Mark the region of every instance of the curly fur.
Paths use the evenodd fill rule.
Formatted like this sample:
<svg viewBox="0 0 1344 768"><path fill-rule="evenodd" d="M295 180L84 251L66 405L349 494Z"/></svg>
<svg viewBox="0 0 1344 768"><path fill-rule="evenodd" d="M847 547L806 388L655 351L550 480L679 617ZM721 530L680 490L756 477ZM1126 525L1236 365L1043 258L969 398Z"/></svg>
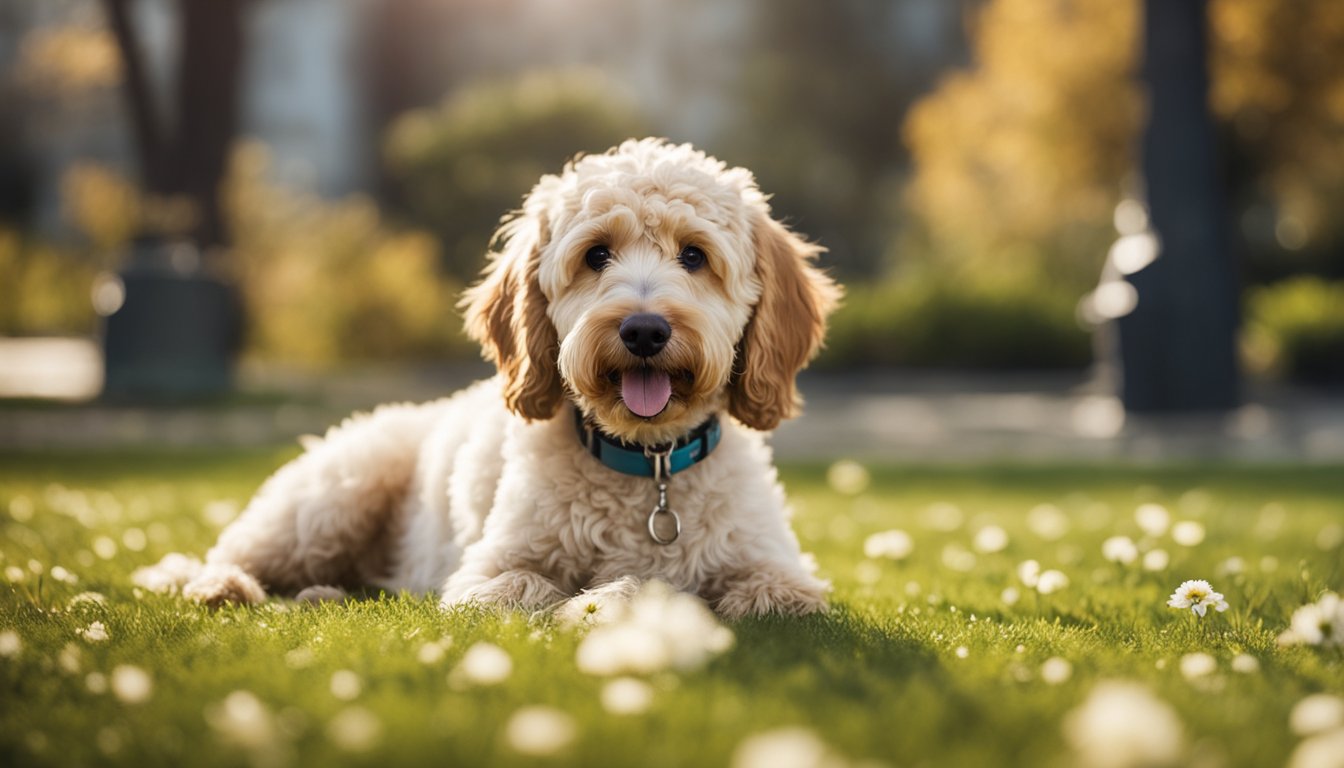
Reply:
<svg viewBox="0 0 1344 768"><path fill-rule="evenodd" d="M542 177L517 213L502 224L482 280L464 296L466 329L500 371L496 377L429 405L390 405L345 421L270 478L206 556L205 563L188 566L180 555L138 575L138 581L209 603L260 601L270 591L321 599L339 598L342 589L368 585L440 594L445 607L471 601L534 608L627 593L641 580L658 579L703 597L727 617L774 612L800 614L824 609L828 586L817 578L789 525L789 510L762 434L799 410L795 376L817 351L840 289L811 264L820 251L775 221L750 172L727 166L688 146L647 139L572 161L559 175ZM683 535L668 547L653 543L644 527L657 493L650 480L619 474L594 460L574 436L573 408L578 408L610 435L652 445L677 438L716 412L724 417L723 441L707 459L671 479L670 500L683 522ZM673 328L668 346L649 361L669 373L674 396L661 414L643 419L624 406L614 373L638 364L616 334L622 319L635 312L658 312ZM601 272L586 267L583 255L596 244L609 247L613 259ZM690 244L707 253L707 265L693 272L682 267L677 255Z"/></svg>

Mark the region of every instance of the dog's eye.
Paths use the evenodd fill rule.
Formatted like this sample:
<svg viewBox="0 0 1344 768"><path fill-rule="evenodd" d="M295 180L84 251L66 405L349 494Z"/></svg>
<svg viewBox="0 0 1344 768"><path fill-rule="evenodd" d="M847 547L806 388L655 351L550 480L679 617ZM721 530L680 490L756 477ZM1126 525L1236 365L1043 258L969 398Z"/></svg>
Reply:
<svg viewBox="0 0 1344 768"><path fill-rule="evenodd" d="M604 246L595 246L586 251L585 260L588 267L595 271L600 271L606 267L610 260L611 254L608 248Z"/></svg>
<svg viewBox="0 0 1344 768"><path fill-rule="evenodd" d="M688 246L681 251L678 258L683 267L689 272L694 272L703 266L706 261L706 255L700 248L692 246Z"/></svg>

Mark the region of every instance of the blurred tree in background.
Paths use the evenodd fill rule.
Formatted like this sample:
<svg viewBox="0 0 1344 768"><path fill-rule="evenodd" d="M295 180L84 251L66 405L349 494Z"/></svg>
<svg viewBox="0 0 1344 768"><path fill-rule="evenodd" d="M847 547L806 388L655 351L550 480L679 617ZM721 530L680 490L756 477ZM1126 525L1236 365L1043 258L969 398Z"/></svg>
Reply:
<svg viewBox="0 0 1344 768"><path fill-rule="evenodd" d="M445 269L461 280L471 279L482 269L489 240L502 215L519 207L525 195L543 174L559 172L566 161L579 153L601 152L627 138L648 134L649 128L630 102L619 97L619 89L599 73L585 70L528 75L520 79L473 85L463 89L436 108L410 111L394 122L387 137L386 156L395 184L396 198L413 224L433 232L443 244Z"/></svg>
<svg viewBox="0 0 1344 768"><path fill-rule="evenodd" d="M437 243L428 232L390 228L372 199L360 196L333 202L275 185L268 180L268 156L263 146L245 144L234 155L224 193L225 208L234 238L234 269L248 312L246 353L254 357L303 364L328 364L341 361L436 359L449 355L465 356L469 349L453 306L461 284L443 278Z"/></svg>
<svg viewBox="0 0 1344 768"><path fill-rule="evenodd" d="M236 282L248 312L243 352L249 358L303 365L321 365L344 361L431 359L473 353L462 336L453 305L461 284L442 276L437 241L426 232L389 226L372 199L360 196L332 201L273 183L268 174L270 159L264 146L243 143L234 152L221 194L221 208L234 243L226 270ZM64 185L67 213L89 242L98 243L99 253L122 254L153 201L115 171L88 163L71 170ZM15 290L49 280L51 270L67 269L60 290L41 290L23 300L48 308L29 313L30 318L53 317L54 307L65 307L67 314L55 315L65 330L92 331L88 297L96 266L46 250L21 276ZM6 274L22 243L0 235L0 275ZM11 313L0 311L0 331L11 321ZM77 317L67 316L72 307L81 311Z"/></svg>
<svg viewBox="0 0 1344 768"><path fill-rule="evenodd" d="M905 146L894 140L893 129L907 108L927 89L934 75L922 70L892 45L892 6L863 0L838 0L826 3L790 0L768 3L752 29L751 52L734 88L735 102L740 105L726 134L713 150L725 161L752 169L763 189L773 195L773 212L828 248L826 264L844 278L869 278L883 270L888 241L898 229L892 200L908 161ZM937 41L944 55L956 56L960 35Z"/></svg>
<svg viewBox="0 0 1344 768"><path fill-rule="evenodd" d="M1134 143L1142 116L1140 96L1134 77L1138 4L1097 0L1042 3L1035 0L993 0L974 24L975 68L949 76L935 92L915 106L905 124L904 135L914 158L914 173L906 198L915 221L906 246L911 257L932 259L961 280L1027 280L1079 295L1095 281L1102 255L1113 238L1111 214L1135 161Z"/></svg>
<svg viewBox="0 0 1344 768"><path fill-rule="evenodd" d="M1270 280L1306 270L1344 278L1344 220L1336 214L1344 208L1344 4L1333 0L1212 0L1213 61L1212 106L1223 121L1231 201L1246 249L1247 276L1254 281Z"/></svg>

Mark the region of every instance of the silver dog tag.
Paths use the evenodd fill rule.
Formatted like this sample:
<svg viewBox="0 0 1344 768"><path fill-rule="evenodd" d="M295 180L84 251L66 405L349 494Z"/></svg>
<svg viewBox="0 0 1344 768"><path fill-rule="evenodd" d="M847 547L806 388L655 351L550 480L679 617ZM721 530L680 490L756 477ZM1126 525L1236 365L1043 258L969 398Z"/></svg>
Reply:
<svg viewBox="0 0 1344 768"><path fill-rule="evenodd" d="M681 531L681 522L679 516L667 504L667 483L659 481L658 486L658 502L650 514L647 522L649 534L654 541L661 545L669 545L679 538Z"/></svg>

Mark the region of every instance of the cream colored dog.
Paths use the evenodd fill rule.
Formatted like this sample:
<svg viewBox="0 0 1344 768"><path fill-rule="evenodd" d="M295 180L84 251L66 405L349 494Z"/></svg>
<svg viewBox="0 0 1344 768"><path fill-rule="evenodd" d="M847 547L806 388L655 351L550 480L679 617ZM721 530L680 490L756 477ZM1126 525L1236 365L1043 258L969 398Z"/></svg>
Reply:
<svg viewBox="0 0 1344 768"><path fill-rule="evenodd" d="M500 230L483 279L464 297L467 330L498 368L498 375L444 400L422 405L392 405L346 420L269 479L201 563L174 554L136 575L138 582L211 604L258 602L270 591L317 598L360 585L440 593L444 607L473 602L530 608L558 605L571 612L631 594L643 580L659 579L704 598L724 617L824 610L826 590L788 524L790 513L761 432L796 414L800 403L794 379L820 346L839 288L810 264L819 251L774 220L749 171L727 166L688 146L647 139L573 161L557 176L544 176Z"/></svg>

